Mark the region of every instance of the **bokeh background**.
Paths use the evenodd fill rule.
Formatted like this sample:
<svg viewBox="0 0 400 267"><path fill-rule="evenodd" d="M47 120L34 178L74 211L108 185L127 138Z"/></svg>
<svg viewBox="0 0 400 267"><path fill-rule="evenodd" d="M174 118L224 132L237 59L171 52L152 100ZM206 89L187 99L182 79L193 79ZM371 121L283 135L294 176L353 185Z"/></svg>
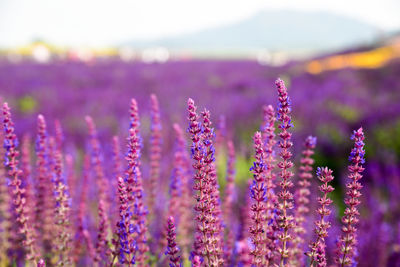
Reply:
<svg viewBox="0 0 400 267"><path fill-rule="evenodd" d="M150 127L150 94L155 93L159 98L162 115L163 133L163 175L169 178L171 171L170 163L173 141L172 123L177 122L186 127L186 101L189 96L201 107L210 108L215 127L220 131L224 120L227 128L221 134L234 140L238 152L237 167L237 182L243 190L250 175L248 170L252 160L251 137L262 123L262 106L268 104L277 105L277 95L273 81L280 76L286 83L293 102L295 154L298 161L304 138L309 135L317 136L316 165L328 165L337 174L335 197L339 212L343 210L341 202L351 144L350 137L352 130L362 126L366 134L366 173L364 181L369 198L365 202L364 216L376 216L376 220L362 226L370 231L379 220L377 231L399 234L400 154L400 15L400 2L395 0L367 1L314 1L310 0L286 1L178 1L123 1L63 1L20 1L2 0L0 4L0 96L12 106L18 135L35 134L36 116L40 113L46 117L52 130L54 120L59 118L65 130L65 142L80 158L88 140L84 116L91 115L98 125L103 148L109 152L113 135L124 137L127 131L129 99L133 97L138 100L142 118L142 130L144 138L144 171L146 175L147 146ZM218 163L222 189L224 184L225 158L221 156ZM366 256L371 250L360 249ZM364 243L374 240L371 234ZM399 247L389 247L395 251Z"/></svg>

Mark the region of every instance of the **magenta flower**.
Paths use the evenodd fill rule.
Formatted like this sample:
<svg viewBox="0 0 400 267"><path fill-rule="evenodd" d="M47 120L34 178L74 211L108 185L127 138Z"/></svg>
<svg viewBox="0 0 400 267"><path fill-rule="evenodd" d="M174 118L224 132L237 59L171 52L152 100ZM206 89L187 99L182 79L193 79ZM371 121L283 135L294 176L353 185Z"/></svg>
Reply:
<svg viewBox="0 0 400 267"><path fill-rule="evenodd" d="M62 156L61 151L57 150L62 146L58 145L54 152L54 167L53 171L54 175L54 192L56 204L54 210L54 222L56 226L56 241L54 251L58 256L58 260L57 264L60 266L66 266L71 264L70 251L70 230L69 228L70 224L69 220L70 210L69 204L68 189L62 176L63 167ZM55 142L54 139L50 139L51 142Z"/></svg>
<svg viewBox="0 0 400 267"><path fill-rule="evenodd" d="M148 255L149 247L147 241L147 217L148 211L144 204L143 195L144 195L143 191L142 178L140 170L140 158L141 140L139 134L139 117L137 103L133 98L131 101L130 114L131 118L128 142L128 152L126 156L127 163L126 176L125 180L128 199L130 204L128 208L133 212L131 222L135 229L135 240L137 248L136 260L137 266L146 266L148 259Z"/></svg>
<svg viewBox="0 0 400 267"><path fill-rule="evenodd" d="M150 168L149 191L148 204L149 214L154 214L154 202L156 198L156 194L158 190L157 186L160 181L160 164L162 148L162 134L161 132L162 128L160 116L159 104L156 95L152 94L151 97L151 121L150 144Z"/></svg>
<svg viewBox="0 0 400 267"><path fill-rule="evenodd" d="M119 207L119 220L117 224L117 232L118 240L115 241L114 244L117 249L115 252L114 257L118 256L120 264L125 264L128 266L132 266L135 264L136 242L134 239L134 225L130 222L133 214L129 206L127 190L124 180L120 177L118 177L118 194L120 206ZM112 264L115 263L113 259Z"/></svg>
<svg viewBox="0 0 400 267"><path fill-rule="evenodd" d="M267 193L265 183L265 154L263 146L261 134L260 132L256 132L254 136L254 140L255 160L250 170L253 174L253 183L251 187L251 195L253 202L251 209L252 213L251 217L253 222L250 228L250 232L252 236L252 241L254 245L254 249L251 252L253 256L252 264L255 266L266 266L266 237L265 233L266 219L266 205Z"/></svg>
<svg viewBox="0 0 400 267"><path fill-rule="evenodd" d="M291 180L294 174L290 170L293 165L291 160L292 154L289 149L294 145L291 141L291 133L287 131L293 126L290 115L291 111L291 103L284 82L278 78L275 83L277 87L279 96L278 115L278 119L280 123L279 127L281 131L279 135L281 139L279 146L281 150L279 154L282 160L278 164L280 171L281 183L280 181L281 190L278 195L280 199L280 203L279 207L280 211L278 218L279 225L282 231L278 236L281 242L281 244L278 250L281 256L280 262L280 266L284 266L286 263L286 259L289 257L288 242L291 238L290 230L294 227L293 216L288 213L293 207L293 195L290 191L290 188L294 186Z"/></svg>
<svg viewBox="0 0 400 267"><path fill-rule="evenodd" d="M320 217L318 221L315 222L315 232L317 236L316 241L310 244L310 251L306 254L310 259L310 266L313 266L314 262L319 267L323 267L327 266L325 251L325 239L328 235L328 230L332 224L330 222L324 220L332 213L328 207L332 204L332 200L327 197L328 194L332 192L334 188L328 184L335 178L332 175L332 171L326 167L325 168L317 167L317 176L319 180L323 183L319 188L322 193L322 197L318 198L318 200L320 207L317 211Z"/></svg>
<svg viewBox="0 0 400 267"><path fill-rule="evenodd" d="M84 232L88 230L85 228L85 224L87 212L88 212L87 207L88 187L90 172L90 155L85 154L83 158L83 162L82 179L81 188L77 213L77 217L76 230L75 236L73 244L73 251L72 253L74 262L77 262L82 253L86 252L82 243L86 243L87 251L92 259L95 257L95 254L91 238L86 238Z"/></svg>
<svg viewBox="0 0 400 267"><path fill-rule="evenodd" d="M37 122L36 160L36 185L35 222L35 226L37 234L43 244L44 254L49 254L51 251L53 236L52 237L53 229L53 223L52 212L55 204L51 186L52 165L52 157L50 154L49 142L47 133L46 122L42 115L38 115Z"/></svg>
<svg viewBox="0 0 400 267"><path fill-rule="evenodd" d="M34 223L35 209L35 200L34 191L32 187L32 180L31 173L32 175L31 158L31 143L30 136L31 135L27 134L23 136L21 147L21 172L22 170L21 178L23 187L25 190L26 205L28 213L28 221L31 225Z"/></svg>
<svg viewBox="0 0 400 267"><path fill-rule="evenodd" d="M176 232L174 218L170 216L168 219L167 224L167 242L168 240L167 250L164 254L169 255L169 266L172 267L178 267L182 266L181 262L181 258L179 254L180 250L176 243Z"/></svg>
<svg viewBox="0 0 400 267"><path fill-rule="evenodd" d="M210 127L211 123L209 119L209 111L203 112L203 128L198 121L198 116L196 113L196 107L193 100L189 98L188 102L189 122L189 131L192 142L192 157L194 161L193 166L195 170L195 181L194 190L198 191L196 198L197 202L195 206L197 226L194 246L196 255L203 257L205 263L211 266L220 266L223 261L222 257L221 230L222 226L219 218L220 214L218 187L216 179L215 168L213 164L214 160L214 149L212 143L213 132Z"/></svg>
<svg viewBox="0 0 400 267"><path fill-rule="evenodd" d="M275 136L275 124L276 118L274 108L270 105L264 107L264 122L262 134L264 145L265 155L264 159L265 171L266 199L266 223L267 221L266 230L266 257L267 261L266 264L272 264L277 256L276 240L279 229L278 223L276 221L278 205L278 199L275 193L276 181L276 175L274 170L276 163L275 147L276 143Z"/></svg>
<svg viewBox="0 0 400 267"><path fill-rule="evenodd" d="M193 220L193 194L191 188L190 178L191 174L189 169L190 165L190 159L186 148L187 146L183 131L177 123L173 125L176 134L174 164L174 179L176 182L171 183L171 186L176 183L177 192L179 195L179 201L170 201L176 204L170 204L170 214L176 213L175 215L179 224L178 231L179 243L182 249L182 254L184 258L189 258L189 247L192 241L191 235ZM172 188L171 190L171 197L172 195ZM173 207L177 208L175 211Z"/></svg>
<svg viewBox="0 0 400 267"><path fill-rule="evenodd" d="M199 256L195 255L192 260L192 267L200 267L201 265L201 260Z"/></svg>
<svg viewBox="0 0 400 267"><path fill-rule="evenodd" d="M227 145L228 149L227 175L226 180L225 193L223 206L224 216L224 221L226 222L225 237L224 260L227 265L229 265L231 261L231 258L235 241L232 219L233 219L232 213L235 187L235 150L234 145L232 141L228 141Z"/></svg>
<svg viewBox="0 0 400 267"><path fill-rule="evenodd" d="M97 239L95 247L96 247L96 251L95 262L102 262L106 264L108 263L110 254L109 243L110 243L108 239L110 226L109 221L108 215L109 207L109 197L107 193L108 183L106 179L102 165L102 158L100 144L99 139L98 141L96 126L93 120L90 116L86 116L85 118L89 132L90 139L91 159L91 164L94 174L97 186L99 193L99 200L98 211L99 221Z"/></svg>
<svg viewBox="0 0 400 267"><path fill-rule="evenodd" d="M302 153L302 157L300 161L301 165L299 168L299 176L298 187L295 193L295 204L296 202L295 215L296 226L294 229L294 233L293 246L291 250L291 254L292 264L299 265L304 264L303 252L304 236L306 232L304 225L306 218L305 216L309 213L309 198L310 192L309 188L311 184L312 176L313 178L312 172L314 161L311 157L314 153L314 151L316 144L316 137L308 136L305 141L304 146L305 147Z"/></svg>
<svg viewBox="0 0 400 267"><path fill-rule="evenodd" d="M23 244L27 251L27 260L34 262L37 260L37 254L34 234L34 230L28 222L28 214L25 196L24 198L25 191L21 186L22 182L20 178L21 172L18 167L18 162L19 152L17 148L18 146L18 142L17 137L14 132L14 124L11 117L10 109L7 103L3 103L3 125L5 134L4 137L4 143L5 153L4 164L7 170L8 177L11 181L10 184L12 191L13 204L16 212L19 231L24 237Z"/></svg>
<svg viewBox="0 0 400 267"><path fill-rule="evenodd" d="M44 260L42 259L40 259L37 264L37 267L46 267L46 264Z"/></svg>
<svg viewBox="0 0 400 267"><path fill-rule="evenodd" d="M253 222L252 217L252 210L251 212L252 200L251 194L252 186L252 181L250 178L247 182L247 188L245 196L245 202L241 210L241 219L242 217L241 224L241 231L240 240L237 241L235 246L237 253L237 262L240 266L247 267L251 267L253 258L250 247L252 246L251 242L251 235L249 230L252 226Z"/></svg>
<svg viewBox="0 0 400 267"><path fill-rule="evenodd" d="M342 229L343 234L338 243L338 248L336 261L342 266L351 266L355 261L357 238L357 230L356 226L359 220L359 213L357 206L362 202L358 199L361 197L361 193L362 185L358 182L362 177L362 173L364 170L363 164L365 163L364 136L363 129L359 128L358 130L354 130L353 134L351 138L355 143L354 147L351 151L349 158L351 165L348 167L349 173L348 177L350 181L346 185L347 191L345 201L346 207L342 221L344 225Z"/></svg>

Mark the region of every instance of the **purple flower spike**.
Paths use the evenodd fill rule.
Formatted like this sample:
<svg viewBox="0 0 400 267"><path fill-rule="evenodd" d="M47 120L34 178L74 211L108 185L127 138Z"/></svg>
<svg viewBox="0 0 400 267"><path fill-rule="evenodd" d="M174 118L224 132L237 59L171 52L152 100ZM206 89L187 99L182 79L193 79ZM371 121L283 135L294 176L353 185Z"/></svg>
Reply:
<svg viewBox="0 0 400 267"><path fill-rule="evenodd" d="M325 243L325 239L328 235L328 230L331 226L330 222L324 220L331 214L331 210L327 207L332 204L332 200L327 197L328 194L332 192L334 188L328 184L335 178L332 175L332 171L326 167L323 168L319 167L317 169L317 176L319 180L323 183L319 188L322 193L322 197L318 198L318 200L320 207L317 211L321 219L315 222L315 232L317 236L316 241L310 244L310 251L305 254L310 258L310 266L313 266L314 262L318 267L324 267L327 265L325 251L326 244Z"/></svg>
<svg viewBox="0 0 400 267"><path fill-rule="evenodd" d="M224 215L224 220L226 223L225 235L226 237L224 252L224 257L225 263L229 266L230 264L235 240L233 228L233 217L232 213L235 189L235 172L236 174L235 165L235 150L234 145L232 141L227 142L228 151L227 174L226 181L227 183L225 189L225 194L223 207Z"/></svg>
<svg viewBox="0 0 400 267"><path fill-rule="evenodd" d="M18 168L18 162L19 152L17 148L18 143L17 138L14 132L14 124L11 117L10 109L7 103L3 103L3 125L5 133L4 137L5 159L5 164L8 176L11 181L10 185L12 188L12 196L17 218L17 222L19 223L19 232L24 236L23 243L27 251L27 259L30 261L35 262L37 258L37 254L34 234L34 230L28 222L28 213L25 196L24 198L25 191L21 186L22 182L20 178L21 172Z"/></svg>
<svg viewBox="0 0 400 267"><path fill-rule="evenodd" d="M157 186L160 181L160 164L162 148L162 135L161 130L162 128L160 115L159 104L156 95L153 94L150 96L151 100L151 121L150 144L150 168L149 191L148 204L149 214L154 214L154 203L158 189Z"/></svg>
<svg viewBox="0 0 400 267"><path fill-rule="evenodd" d="M69 198L67 194L68 189L62 177L63 166L62 157L62 153L57 149L61 149L61 146L57 145L57 148L54 153L54 163L53 167L54 179L54 192L56 204L54 210L56 230L57 230L56 243L55 251L58 255L59 260L57 264L60 266L67 266L71 264L71 261L69 253L70 244L69 221ZM51 142L57 142L53 139L50 139Z"/></svg>
<svg viewBox="0 0 400 267"><path fill-rule="evenodd" d="M128 207L132 213L132 217L131 221L132 225L132 230L135 226L135 240L137 248L136 260L137 266L146 266L148 259L148 255L149 247L147 241L147 216L148 212L145 206L143 196L144 196L141 171L140 172L141 139L139 133L139 119L138 108L136 100L132 99L131 101L130 114L131 120L128 141L128 152L126 156L127 168L125 172L126 176L125 180L127 189L127 197L130 204Z"/></svg>
<svg viewBox="0 0 400 267"><path fill-rule="evenodd" d="M287 89L283 81L278 78L275 83L278 91L279 100L278 111L278 118L281 123L279 127L281 130L279 134L281 140L279 143L281 160L278 164L280 171L281 183L280 181L281 190L278 195L280 199L280 204L279 206L280 214L278 218L279 226L283 231L279 235L279 237L281 244L278 250L281 256L280 261L280 266L284 266L290 255L289 252L287 242L292 238L290 233L292 228L294 227L294 217L288 213L293 207L293 195L290 191L290 188L294 186L291 180L294 174L289 170L293 165L291 160L292 156L290 149L293 145L291 141L291 133L287 131L292 127L290 112L291 114L290 100L288 96Z"/></svg>
<svg viewBox="0 0 400 267"><path fill-rule="evenodd" d="M356 226L359 220L359 213L357 206L362 202L358 199L362 196L360 191L363 186L358 182L362 177L362 173L364 170L363 164L365 163L364 136L363 129L359 128L358 130L354 131L351 137L355 144L354 147L351 151L349 159L351 164L348 168L349 172L348 177L350 181L346 185L347 191L345 200L346 208L341 222L345 225L341 228L343 233L338 243L338 248L336 260L340 266L352 266L356 254L357 234L357 230Z"/></svg>
<svg viewBox="0 0 400 267"><path fill-rule="evenodd" d="M0 184L0 212L2 219L0 222L0 232L5 233L9 227L12 223L11 222L13 219L12 212L10 212L10 206L12 196L7 184L7 182L4 178L6 177L6 167L2 161L0 164L0 177L2 177ZM7 251L11 248L10 239L12 233L11 232L9 238L4 234L0 234L0 255L6 255ZM3 124L1 124L0 135L0 159L4 159L6 151L4 145L4 139L5 133L3 130ZM0 104L2 102L0 96ZM16 232L12 235L17 234Z"/></svg>
<svg viewBox="0 0 400 267"><path fill-rule="evenodd" d="M120 219L117 225L117 232L118 240L114 242L117 249L115 257L118 253L119 264L125 264L128 266L133 266L135 263L136 243L134 239L134 233L130 230L133 225L131 224L132 212L129 207L128 200L127 189L124 180L120 177L118 177L118 195L120 204L119 211L119 215Z"/></svg>
<svg viewBox="0 0 400 267"><path fill-rule="evenodd" d="M89 138L91 153L91 163L95 178L99 193L99 202L98 211L99 221L96 248L95 262L102 262L107 264L109 260L110 253L108 236L110 226L109 225L108 211L109 209L109 201L107 193L108 183L106 179L104 171L102 166L102 156L101 152L100 143L98 139L97 134L96 126L93 120L90 116L86 116L85 118L89 132Z"/></svg>
<svg viewBox="0 0 400 267"><path fill-rule="evenodd" d="M276 143L275 132L275 124L276 118L274 108L270 105L264 107L264 124L262 128L263 132L262 132L265 154L264 160L265 168L265 181L267 194L266 207L266 221L269 223L266 227L266 241L267 265L274 262L277 255L276 243L279 227L276 220L276 211L278 207L278 199L275 193L276 181L276 175L274 171L276 163L275 147Z"/></svg>
<svg viewBox="0 0 400 267"><path fill-rule="evenodd" d="M221 214L219 199L218 183L217 183L214 163L213 132L208 111L203 111L203 129L200 125L196 111L196 107L193 100L189 98L188 102L189 124L189 131L192 142L192 157L194 161L193 166L195 173L194 177L195 181L194 190L197 190L195 210L197 213L196 219L197 223L197 231L194 244L195 251L193 252L198 256L202 256L205 263L210 266L219 266L223 263L222 250L222 225L220 216Z"/></svg>
<svg viewBox="0 0 400 267"><path fill-rule="evenodd" d="M50 234L54 232L52 228L53 222L52 213L55 204L51 186L51 178L52 168L51 163L52 159L50 155L49 146L49 142L47 132L47 128L45 119L43 115L38 115L37 120L37 129L36 152L36 180L38 181L36 185L35 221L35 226L38 237L43 245L45 254L51 253L51 249L53 236Z"/></svg>
<svg viewBox="0 0 400 267"><path fill-rule="evenodd" d="M251 170L253 174L253 183L251 187L251 196L255 202L251 207L252 214L251 216L253 223L250 228L250 232L252 236L252 241L254 245L254 249L251 252L253 256L252 264L255 266L266 266L266 242L265 237L266 215L266 197L265 174L265 154L261 134L260 132L256 132L254 136L255 161Z"/></svg>
<svg viewBox="0 0 400 267"><path fill-rule="evenodd" d="M174 162L174 177L176 177L177 187L177 193L180 193L179 200L174 202L179 205L176 210L172 210L175 205L170 205L170 214L173 214L175 218L179 219L179 223L178 234L182 251L183 258L189 258L189 247L192 241L190 237L193 220L193 197L190 180L191 178L191 174L189 170L190 166L190 160L189 155L186 149L187 145L185 140L184 133L178 123L173 125L176 136L176 146ZM172 190L171 192L171 198L172 196Z"/></svg>
<svg viewBox="0 0 400 267"><path fill-rule="evenodd" d="M311 157L314 153L314 151L316 144L316 137L308 136L305 141L304 145L304 149L302 152L302 157L300 161L301 165L299 168L299 176L298 187L295 193L295 200L296 204L295 215L296 226L294 230L294 235L291 259L293 265L304 265L304 259L302 250L304 242L304 237L306 230L304 224L306 216L309 212L309 206L308 208L310 202L309 198L310 192L309 188L311 184L311 180L313 177L312 173L314 161Z"/></svg>
<svg viewBox="0 0 400 267"><path fill-rule="evenodd" d="M169 255L170 261L169 266L172 267L178 267L182 266L181 263L181 257L179 256L180 250L177 245L176 242L176 234L175 223L173 217L169 216L167 223L167 239L168 243L167 248L166 255Z"/></svg>

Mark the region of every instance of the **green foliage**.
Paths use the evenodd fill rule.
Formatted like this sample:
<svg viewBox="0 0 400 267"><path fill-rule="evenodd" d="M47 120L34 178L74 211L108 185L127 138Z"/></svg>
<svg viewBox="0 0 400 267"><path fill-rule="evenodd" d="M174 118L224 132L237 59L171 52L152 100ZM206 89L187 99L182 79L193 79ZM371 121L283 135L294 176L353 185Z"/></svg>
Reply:
<svg viewBox="0 0 400 267"><path fill-rule="evenodd" d="M18 102L19 110L23 113L28 114L32 114L36 109L38 103L37 102L32 96L28 96L28 95L19 99Z"/></svg>

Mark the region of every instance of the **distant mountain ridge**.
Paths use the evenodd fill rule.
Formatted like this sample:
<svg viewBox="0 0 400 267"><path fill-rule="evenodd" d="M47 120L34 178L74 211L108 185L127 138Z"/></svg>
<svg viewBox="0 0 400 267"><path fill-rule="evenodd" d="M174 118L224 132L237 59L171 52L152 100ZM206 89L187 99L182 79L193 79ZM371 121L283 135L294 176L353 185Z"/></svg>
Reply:
<svg viewBox="0 0 400 267"><path fill-rule="evenodd" d="M228 25L206 29L199 31L170 37L151 40L134 40L125 44L138 48L161 46L173 50L206 51L224 50L235 51L244 51L261 49L272 51L285 51L289 52L304 51L323 51L333 49L338 49L357 44L372 42L379 36L380 30L376 27L349 17L334 14L326 12L307 12L287 10L277 10L273 11L262 11L247 19Z"/></svg>

